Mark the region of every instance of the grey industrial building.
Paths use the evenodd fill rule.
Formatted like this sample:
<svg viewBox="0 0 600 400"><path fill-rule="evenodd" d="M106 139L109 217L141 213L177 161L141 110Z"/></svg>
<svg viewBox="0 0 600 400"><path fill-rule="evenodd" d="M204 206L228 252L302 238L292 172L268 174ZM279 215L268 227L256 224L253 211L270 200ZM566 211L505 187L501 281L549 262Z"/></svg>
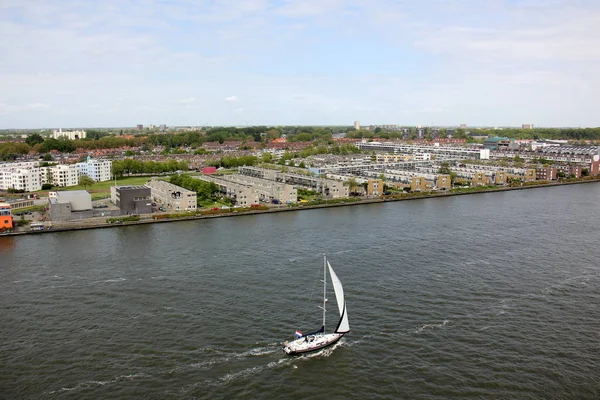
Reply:
<svg viewBox="0 0 600 400"><path fill-rule="evenodd" d="M84 190L76 190L74 191L63 191L49 192L49 208L50 218L55 221L59 221L89 218L93 217L91 194Z"/></svg>
<svg viewBox="0 0 600 400"><path fill-rule="evenodd" d="M114 204L118 206L121 215L144 214L148 214L152 212L151 189L147 186L113 186L111 189L111 198Z"/></svg>

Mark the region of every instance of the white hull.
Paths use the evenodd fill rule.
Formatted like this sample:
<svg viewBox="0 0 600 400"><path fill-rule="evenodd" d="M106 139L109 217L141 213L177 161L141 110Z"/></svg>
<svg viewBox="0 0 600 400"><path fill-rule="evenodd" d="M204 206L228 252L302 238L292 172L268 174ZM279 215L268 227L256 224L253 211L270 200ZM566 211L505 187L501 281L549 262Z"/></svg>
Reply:
<svg viewBox="0 0 600 400"><path fill-rule="evenodd" d="M284 342L283 351L289 355L296 355L315 351L327 347L337 342L345 334L341 333L332 333L330 334L324 334L310 335L288 342Z"/></svg>

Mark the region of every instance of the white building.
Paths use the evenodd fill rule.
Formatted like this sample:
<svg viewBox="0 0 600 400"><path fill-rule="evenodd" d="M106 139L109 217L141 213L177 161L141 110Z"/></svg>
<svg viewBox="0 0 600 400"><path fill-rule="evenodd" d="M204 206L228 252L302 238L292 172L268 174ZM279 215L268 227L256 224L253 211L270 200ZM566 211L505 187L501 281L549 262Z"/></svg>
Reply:
<svg viewBox="0 0 600 400"><path fill-rule="evenodd" d="M46 169L34 168L29 169L25 168L14 168L12 169L0 169L0 190L6 190L10 189L21 190L28 192L37 191L41 190L42 185L46 180Z"/></svg>
<svg viewBox="0 0 600 400"><path fill-rule="evenodd" d="M64 187L71 186L75 186L79 184L80 169L77 165L73 164L65 164L61 165L57 165L49 167L50 174L50 183L54 186L59 186Z"/></svg>
<svg viewBox="0 0 600 400"><path fill-rule="evenodd" d="M79 175L86 175L93 179L96 182L100 182L107 181L111 180L112 176L112 161L109 160L95 159L88 157L87 162L76 163L79 168Z"/></svg>
<svg viewBox="0 0 600 400"><path fill-rule="evenodd" d="M62 131L62 129L57 130L59 131L53 129L52 138L57 139L61 137L66 137L66 138L71 140L80 139L86 138L86 132L82 130L68 131Z"/></svg>

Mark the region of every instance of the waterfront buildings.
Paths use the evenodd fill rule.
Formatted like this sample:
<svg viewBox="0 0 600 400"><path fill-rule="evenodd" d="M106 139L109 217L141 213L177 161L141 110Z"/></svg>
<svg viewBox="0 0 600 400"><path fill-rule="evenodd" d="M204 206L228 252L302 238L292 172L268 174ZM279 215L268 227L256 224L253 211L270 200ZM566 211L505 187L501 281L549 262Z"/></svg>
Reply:
<svg viewBox="0 0 600 400"><path fill-rule="evenodd" d="M91 218L93 214L91 195L90 193L84 190L75 190L73 191L53 191L49 192L49 210L51 219L56 221Z"/></svg>
<svg viewBox="0 0 600 400"><path fill-rule="evenodd" d="M10 204L4 202L0 202L0 233L2 232L11 231L13 228L13 224L12 209Z"/></svg>
<svg viewBox="0 0 600 400"><path fill-rule="evenodd" d="M161 180L152 179L145 185L151 189L151 196L154 201L169 210L182 211L195 211L197 208L197 194L194 192L172 184Z"/></svg>
<svg viewBox="0 0 600 400"><path fill-rule="evenodd" d="M152 198L151 187L144 185L139 186L111 186L111 201L119 208L121 215L137 214L148 214L152 212Z"/></svg>

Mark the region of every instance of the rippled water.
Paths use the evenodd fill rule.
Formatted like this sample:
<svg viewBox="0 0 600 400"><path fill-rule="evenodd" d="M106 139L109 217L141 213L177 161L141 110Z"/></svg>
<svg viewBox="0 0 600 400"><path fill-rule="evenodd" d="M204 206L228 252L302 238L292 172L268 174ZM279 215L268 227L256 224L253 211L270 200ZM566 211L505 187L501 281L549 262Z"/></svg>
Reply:
<svg viewBox="0 0 600 400"><path fill-rule="evenodd" d="M572 186L253 216L7 238L0 238L0 399L234 398L273 399L321 398L420 399L473 398L600 399L600 240L599 183ZM320 294L321 256L325 251L344 284L352 332L334 347L308 357L289 358L283 355L280 342L292 338L295 329L309 330L320 326L321 313L316 307Z"/></svg>

